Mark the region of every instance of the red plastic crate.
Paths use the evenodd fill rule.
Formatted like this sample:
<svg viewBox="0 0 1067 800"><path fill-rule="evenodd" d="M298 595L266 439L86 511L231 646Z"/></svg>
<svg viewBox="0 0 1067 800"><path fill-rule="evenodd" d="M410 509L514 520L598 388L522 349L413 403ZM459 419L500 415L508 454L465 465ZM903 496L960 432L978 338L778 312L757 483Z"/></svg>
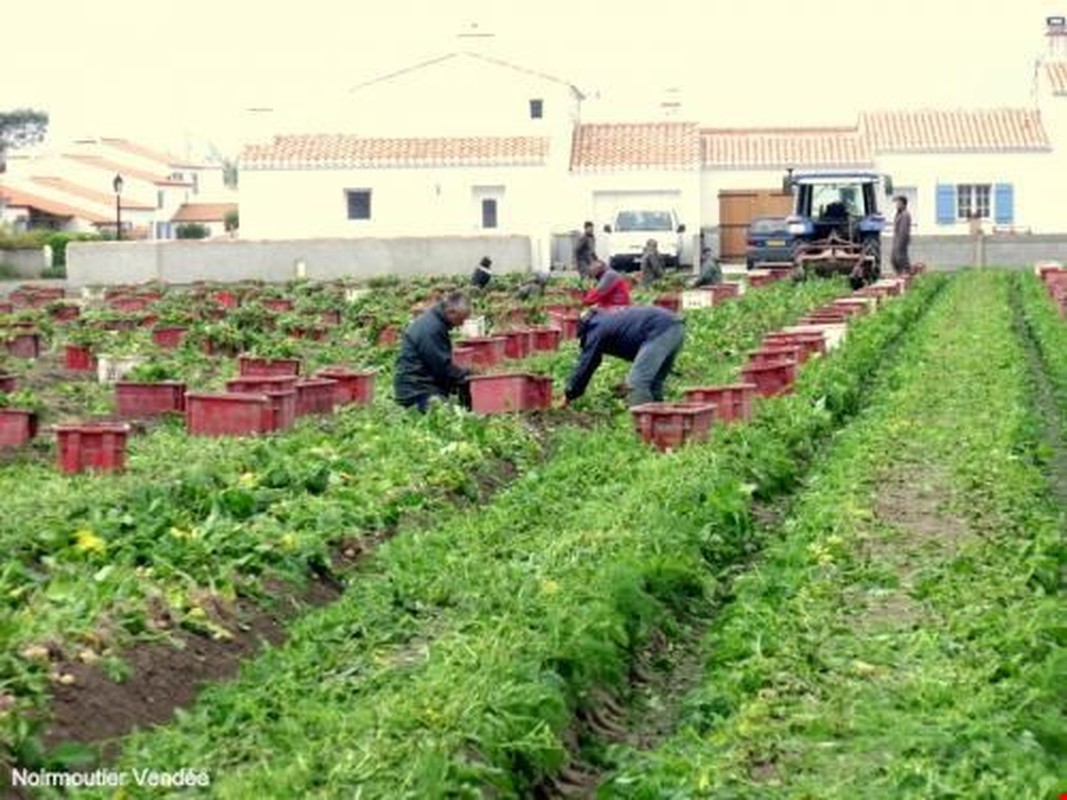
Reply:
<svg viewBox="0 0 1067 800"><path fill-rule="evenodd" d="M268 427L270 431L279 431L288 429L294 424L297 410L297 390L293 388L284 389L276 388L261 392L267 397L270 416Z"/></svg>
<svg viewBox="0 0 1067 800"><path fill-rule="evenodd" d="M668 294L657 297L654 301L654 305L676 313L681 311L682 302L680 294Z"/></svg>
<svg viewBox="0 0 1067 800"><path fill-rule="evenodd" d="M192 435L217 436L238 436L265 433L273 430L274 416L269 399L265 394L237 393L218 394L198 393L187 393L185 397L187 432Z"/></svg>
<svg viewBox="0 0 1067 800"><path fill-rule="evenodd" d="M96 367L96 361L90 347L68 344L65 348L65 365L68 370L77 371L93 371Z"/></svg>
<svg viewBox="0 0 1067 800"><path fill-rule="evenodd" d="M88 470L111 471L120 471L125 468L126 448L130 427L124 423L107 423L88 422L76 424L55 426L58 445L58 463L60 471L70 474Z"/></svg>
<svg viewBox="0 0 1067 800"><path fill-rule="evenodd" d="M507 339L501 336L495 337L474 337L461 340L457 343L460 347L471 348L473 352L471 356L474 368L485 368L495 366L505 359Z"/></svg>
<svg viewBox="0 0 1067 800"><path fill-rule="evenodd" d="M291 358L264 358L242 355L238 357L238 367L240 376L295 376L300 374L301 363L299 359Z"/></svg>
<svg viewBox="0 0 1067 800"><path fill-rule="evenodd" d="M747 276L749 285L752 287L761 287L769 285L776 280L775 276L769 272L765 274L753 274L749 273Z"/></svg>
<svg viewBox="0 0 1067 800"><path fill-rule="evenodd" d="M183 326L168 326L166 327L158 327L153 330L152 337L154 342L161 347L168 349L174 349L180 347L188 329Z"/></svg>
<svg viewBox="0 0 1067 800"><path fill-rule="evenodd" d="M226 309L236 308L238 304L237 296L234 292L228 291L219 291L214 294L214 299L218 305Z"/></svg>
<svg viewBox="0 0 1067 800"><path fill-rule="evenodd" d="M871 306L866 299L856 298L843 298L834 301L831 307L845 309L850 316L854 315L859 316L865 315L871 312Z"/></svg>
<svg viewBox="0 0 1067 800"><path fill-rule="evenodd" d="M715 405L715 419L725 422L746 421L751 417L752 403L758 388L755 384L747 383L741 383L720 386L706 387L698 387L685 390L684 396L687 403L710 403Z"/></svg>
<svg viewBox="0 0 1067 800"><path fill-rule="evenodd" d="M16 447L24 445L32 439L37 433L37 413L31 410L8 408L0 408L0 447Z"/></svg>
<svg viewBox="0 0 1067 800"><path fill-rule="evenodd" d="M107 303L112 310L122 313L136 313L145 311L151 303L144 298L124 296L119 296L111 299Z"/></svg>
<svg viewBox="0 0 1067 800"><path fill-rule="evenodd" d="M791 345L765 346L748 354L748 364L764 364L784 360L792 360L801 365L807 358L807 350L801 345L795 344Z"/></svg>
<svg viewBox="0 0 1067 800"><path fill-rule="evenodd" d="M376 341L377 346L390 346L396 343L399 339L400 333L396 325L390 325L381 329L378 334Z"/></svg>
<svg viewBox="0 0 1067 800"><path fill-rule="evenodd" d="M452 361L458 367L465 369L472 369L474 366L474 359L475 349L471 347L458 346L454 346L452 352Z"/></svg>
<svg viewBox="0 0 1067 800"><path fill-rule="evenodd" d="M578 338L578 328L581 315L577 310L563 313L553 313L549 315L554 325L561 330L562 339L566 340Z"/></svg>
<svg viewBox="0 0 1067 800"><path fill-rule="evenodd" d="M50 311L52 318L58 322L65 322L77 319L80 315L80 307L73 305L62 305L52 308Z"/></svg>
<svg viewBox="0 0 1067 800"><path fill-rule="evenodd" d="M677 448L688 442L696 442L706 440L715 417L715 405L708 403L678 403L656 402L633 407L631 411L636 432L645 442L651 444L664 451Z"/></svg>
<svg viewBox="0 0 1067 800"><path fill-rule="evenodd" d="M261 301L262 305L269 310L281 313L288 312L292 310L294 306L293 301L283 298L266 298Z"/></svg>
<svg viewBox="0 0 1067 800"><path fill-rule="evenodd" d="M106 320L101 323L97 323L105 330L112 331L128 331L137 328L137 321L133 319L113 319L111 320Z"/></svg>
<svg viewBox="0 0 1067 800"><path fill-rule="evenodd" d="M820 333L793 333L775 332L765 336L763 342L764 347L773 347L787 345L798 345L804 347L805 353L804 360L814 354L826 354L826 338Z"/></svg>
<svg viewBox="0 0 1067 800"><path fill-rule="evenodd" d="M561 328L546 326L531 329L532 350L536 352L541 352L554 351L558 350L562 336Z"/></svg>
<svg viewBox="0 0 1067 800"><path fill-rule="evenodd" d="M796 378L797 363L789 359L760 364L750 364L745 366L741 372L744 382L756 384L758 393L765 397L773 397L791 392Z"/></svg>
<svg viewBox="0 0 1067 800"><path fill-rule="evenodd" d="M498 334L506 339L505 350L505 357L509 359L520 360L528 357L532 351L532 332L527 329L522 329L518 330L506 331Z"/></svg>
<svg viewBox="0 0 1067 800"><path fill-rule="evenodd" d="M552 399L552 378L545 376L539 376L526 373L510 373L506 374L471 376L470 381L470 388L473 412L483 414L492 414L544 409L550 408Z"/></svg>
<svg viewBox="0 0 1067 800"><path fill-rule="evenodd" d="M0 301L0 314L9 314L14 313L14 307L13 303L5 301Z"/></svg>
<svg viewBox="0 0 1067 800"><path fill-rule="evenodd" d="M32 332L15 332L12 337L7 340L7 349L10 355L20 358L33 359L39 358L40 354L40 339L39 334Z"/></svg>
<svg viewBox="0 0 1067 800"><path fill-rule="evenodd" d="M184 399L187 385L183 382L164 381L160 382L144 382L120 381L115 384L116 407L119 414L124 417L139 418L156 416L169 412L183 412L185 408Z"/></svg>
<svg viewBox="0 0 1067 800"><path fill-rule="evenodd" d="M297 399L296 413L298 417L311 414L333 414L335 405L335 391L336 383L333 379L312 377L299 380L296 385Z"/></svg>
<svg viewBox="0 0 1067 800"><path fill-rule="evenodd" d="M376 373L372 371L355 371L339 366L333 366L322 369L315 376L335 380L335 404L342 406L353 404L360 405L368 405L373 403Z"/></svg>
<svg viewBox="0 0 1067 800"><path fill-rule="evenodd" d="M17 380L15 376L9 373L0 370L0 392L5 392L12 393L16 391L17 384Z"/></svg>
<svg viewBox="0 0 1067 800"><path fill-rule="evenodd" d="M243 394L258 394L272 391L295 390L299 377L295 375L279 376L254 375L250 376L244 376L226 381L226 387L228 392Z"/></svg>

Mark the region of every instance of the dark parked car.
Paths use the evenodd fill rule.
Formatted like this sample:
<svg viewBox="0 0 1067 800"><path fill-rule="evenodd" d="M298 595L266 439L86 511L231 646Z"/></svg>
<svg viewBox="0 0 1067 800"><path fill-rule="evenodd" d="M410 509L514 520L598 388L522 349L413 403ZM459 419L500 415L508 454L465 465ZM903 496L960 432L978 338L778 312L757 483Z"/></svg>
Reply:
<svg viewBox="0 0 1067 800"><path fill-rule="evenodd" d="M747 239L746 264L748 270L756 268L761 264L769 262L792 263L793 236L789 232L787 221L781 217L757 217L750 222Z"/></svg>

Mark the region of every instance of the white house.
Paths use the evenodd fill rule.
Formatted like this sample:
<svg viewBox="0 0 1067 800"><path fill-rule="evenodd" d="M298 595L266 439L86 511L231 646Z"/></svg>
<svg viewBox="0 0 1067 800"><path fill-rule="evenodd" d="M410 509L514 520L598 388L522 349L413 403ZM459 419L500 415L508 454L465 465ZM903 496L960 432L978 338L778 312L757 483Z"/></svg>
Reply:
<svg viewBox="0 0 1067 800"><path fill-rule="evenodd" d="M968 233L971 215L980 217L989 231L1065 232L1067 223L1057 203L1059 176L1067 174L1067 26L1060 17L1049 19L1049 54L1039 66L1033 106L1024 108L883 110L863 113L851 127L721 129L682 121L589 123L581 121L582 92L565 81L481 54L455 52L356 86L328 118L275 120L275 137L246 146L241 161L241 235L250 239L515 233L532 237L535 267L548 267L551 235L572 231L588 218L600 228L618 207L639 203L673 207L690 233L715 230L721 237L724 255L737 255L749 220L758 213L787 213L789 199L780 191L786 169L871 169L891 175L897 192L909 197L916 234Z"/></svg>
<svg viewBox="0 0 1067 800"><path fill-rule="evenodd" d="M520 233L533 239L534 262L548 265L550 207L563 198L558 176L567 174L574 126L578 118L582 93L564 81L477 53L453 53L357 86L339 106L332 121L318 122L350 133L331 134L281 133L268 142L248 145L240 158L242 238L291 238L373 236L504 234Z"/></svg>
<svg viewBox="0 0 1067 800"><path fill-rule="evenodd" d="M173 238L172 219L182 206L195 200L228 203L236 203L236 193L223 187L221 165L196 164L154 150L141 144L120 138L79 139L53 153L39 148L36 152L14 154L2 179L4 186L19 193L22 200L36 202L36 213L18 216L19 224L30 227L48 226L74 230L114 230L117 216L113 182L116 175L121 175L124 184L119 199L124 236L141 238ZM47 210L63 208L63 214Z"/></svg>

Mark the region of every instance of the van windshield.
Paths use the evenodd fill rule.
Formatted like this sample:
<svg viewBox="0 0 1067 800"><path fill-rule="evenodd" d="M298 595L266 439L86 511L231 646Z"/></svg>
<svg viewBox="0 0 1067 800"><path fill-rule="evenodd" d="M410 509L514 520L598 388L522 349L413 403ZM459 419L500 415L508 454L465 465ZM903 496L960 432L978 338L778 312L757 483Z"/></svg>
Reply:
<svg viewBox="0 0 1067 800"><path fill-rule="evenodd" d="M671 213L662 211L627 211L618 213L616 221L616 230L621 232L634 231L668 231L672 229Z"/></svg>

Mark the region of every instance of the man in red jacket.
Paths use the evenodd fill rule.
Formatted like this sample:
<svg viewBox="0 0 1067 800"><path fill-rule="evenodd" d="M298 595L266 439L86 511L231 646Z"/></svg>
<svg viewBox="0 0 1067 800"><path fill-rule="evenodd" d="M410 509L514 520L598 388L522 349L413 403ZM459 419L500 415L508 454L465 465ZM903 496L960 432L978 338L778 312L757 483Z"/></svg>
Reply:
<svg viewBox="0 0 1067 800"><path fill-rule="evenodd" d="M597 260L590 265L590 276L598 281L597 285L586 294L582 301L583 306L597 306L601 308L610 308L627 306L631 305L630 290L629 283L616 271L607 267L603 261Z"/></svg>

